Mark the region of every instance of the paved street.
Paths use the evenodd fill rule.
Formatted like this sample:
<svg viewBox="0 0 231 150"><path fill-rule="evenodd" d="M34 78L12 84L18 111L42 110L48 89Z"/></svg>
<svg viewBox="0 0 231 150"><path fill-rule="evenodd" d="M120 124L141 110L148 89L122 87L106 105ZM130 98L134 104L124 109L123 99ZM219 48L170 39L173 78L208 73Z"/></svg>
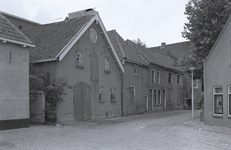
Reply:
<svg viewBox="0 0 231 150"><path fill-rule="evenodd" d="M0 131L0 150L89 150L97 149L95 150L150 150L199 150L197 149L206 150L225 150L231 149L231 128L208 126L199 121L199 115L200 111L195 112L196 119L191 122L191 111L177 110L179 111L174 111L134 115L126 117L122 117L93 121L70 123L61 126L41 125L31 125L30 128Z"/></svg>

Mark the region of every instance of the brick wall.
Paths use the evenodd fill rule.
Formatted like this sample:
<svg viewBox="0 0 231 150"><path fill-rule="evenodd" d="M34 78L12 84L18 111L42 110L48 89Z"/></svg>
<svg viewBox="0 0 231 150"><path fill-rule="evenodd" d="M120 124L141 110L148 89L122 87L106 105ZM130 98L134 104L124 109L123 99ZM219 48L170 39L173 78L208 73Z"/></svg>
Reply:
<svg viewBox="0 0 231 150"><path fill-rule="evenodd" d="M229 22L221 37L218 39L217 43L214 47L214 49L211 54L209 58L205 63L204 72L205 88L204 93L205 91L204 108L204 118L205 124L231 127L231 119L229 119L228 112L228 85L231 85L231 80L230 73L231 75L230 57L230 53L231 27L231 23ZM213 87L217 87L215 86L221 86L223 89L223 115L214 115L213 110L214 112L213 106L214 108L213 99Z"/></svg>

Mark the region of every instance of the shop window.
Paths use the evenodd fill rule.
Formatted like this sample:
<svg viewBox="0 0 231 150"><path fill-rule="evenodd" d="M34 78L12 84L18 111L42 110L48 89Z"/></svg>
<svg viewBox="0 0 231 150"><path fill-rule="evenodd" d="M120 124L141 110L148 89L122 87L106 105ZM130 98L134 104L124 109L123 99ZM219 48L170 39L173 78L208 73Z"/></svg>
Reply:
<svg viewBox="0 0 231 150"><path fill-rule="evenodd" d="M152 76L152 83L155 83L155 71L156 70L152 69L151 78Z"/></svg>
<svg viewBox="0 0 231 150"><path fill-rule="evenodd" d="M214 87L213 90L213 96L214 102L213 100L214 106L214 112L215 116L216 114L220 115L218 114L223 114L223 91L222 87Z"/></svg>
<svg viewBox="0 0 231 150"><path fill-rule="evenodd" d="M131 103L135 103L135 97L136 95L135 90L135 86L131 85L130 84L129 89L130 101Z"/></svg>

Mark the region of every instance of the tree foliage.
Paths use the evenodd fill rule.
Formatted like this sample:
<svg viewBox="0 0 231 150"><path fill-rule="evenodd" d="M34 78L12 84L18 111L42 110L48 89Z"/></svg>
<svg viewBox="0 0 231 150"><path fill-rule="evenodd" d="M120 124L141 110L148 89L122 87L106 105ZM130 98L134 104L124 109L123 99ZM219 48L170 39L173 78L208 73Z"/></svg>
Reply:
<svg viewBox="0 0 231 150"><path fill-rule="evenodd" d="M142 42L138 37L137 40L133 40L133 42L142 47L146 48L146 46L145 42Z"/></svg>
<svg viewBox="0 0 231 150"><path fill-rule="evenodd" d="M32 90L41 91L45 93L45 121L55 123L57 119L56 115L56 111L57 105L59 102L63 102L63 100L62 96L65 95L66 95L64 88L64 87L71 88L70 84L69 86L66 79L64 78L57 78L55 79L55 83L52 83L51 78L49 73L42 74L38 75L35 75L34 72L37 68L32 65L30 65L30 79L29 77L30 82L29 86L30 90Z"/></svg>
<svg viewBox="0 0 231 150"><path fill-rule="evenodd" d="M230 0L190 0L186 5L185 11L185 15L187 15L188 23L185 23L184 29L182 33L182 36L187 39L191 41L194 45L196 49L194 50L192 55L185 58L178 62L178 65L182 65L188 60L189 60L187 64L186 70L191 66L195 66L196 68L195 73L196 73L195 77L198 78L202 78L203 76L203 60L206 58L213 46L220 33L229 17L230 13L231 13Z"/></svg>

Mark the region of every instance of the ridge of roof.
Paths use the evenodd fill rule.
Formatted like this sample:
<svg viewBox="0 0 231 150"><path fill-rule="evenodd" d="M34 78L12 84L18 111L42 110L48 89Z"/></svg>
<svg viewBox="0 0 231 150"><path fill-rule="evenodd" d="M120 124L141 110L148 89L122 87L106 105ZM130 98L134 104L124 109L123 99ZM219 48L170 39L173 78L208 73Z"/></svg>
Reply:
<svg viewBox="0 0 231 150"><path fill-rule="evenodd" d="M134 50L130 48L130 47L124 40L116 31L117 30L112 30L107 32L113 45L115 48L117 53L120 57L121 60L123 60L138 64L143 65L147 65L138 55L138 54L133 51Z"/></svg>
<svg viewBox="0 0 231 150"><path fill-rule="evenodd" d="M41 25L41 24L27 19L14 15L1 11L0 12L1 14L11 16L9 17L13 17L18 19L23 20L27 22L29 22L35 24Z"/></svg>
<svg viewBox="0 0 231 150"><path fill-rule="evenodd" d="M10 42L17 44L19 44L25 47L25 46L34 47L35 47L32 43L32 41L22 32L12 23L3 15L0 12L0 36L1 40L7 41Z"/></svg>
<svg viewBox="0 0 231 150"><path fill-rule="evenodd" d="M178 59L182 57L182 55L183 55L187 56L192 55L192 54L195 49L195 48L191 42L189 41L183 41L185 42L180 42L171 44L167 44L163 47L165 48L161 48L161 46L154 47L148 48L146 49L150 52L157 52L163 55L168 55L169 57L169 55L173 56Z"/></svg>
<svg viewBox="0 0 231 150"><path fill-rule="evenodd" d="M36 47L31 51L30 56L31 62L40 62L50 60L56 60L59 53L62 49L74 36L83 26L91 20L94 16L82 16L84 17L75 18L58 22L47 24L37 26L24 29L22 31L35 43Z"/></svg>
<svg viewBox="0 0 231 150"><path fill-rule="evenodd" d="M139 56L143 59L147 59L144 61L150 61L150 63L166 69L180 73L184 74L183 73L183 72L175 67L173 65L173 61L170 57L166 56L163 55L156 52L151 53L144 48L140 46L129 40L126 40L126 41L134 50L135 48L138 54L139 52Z"/></svg>

